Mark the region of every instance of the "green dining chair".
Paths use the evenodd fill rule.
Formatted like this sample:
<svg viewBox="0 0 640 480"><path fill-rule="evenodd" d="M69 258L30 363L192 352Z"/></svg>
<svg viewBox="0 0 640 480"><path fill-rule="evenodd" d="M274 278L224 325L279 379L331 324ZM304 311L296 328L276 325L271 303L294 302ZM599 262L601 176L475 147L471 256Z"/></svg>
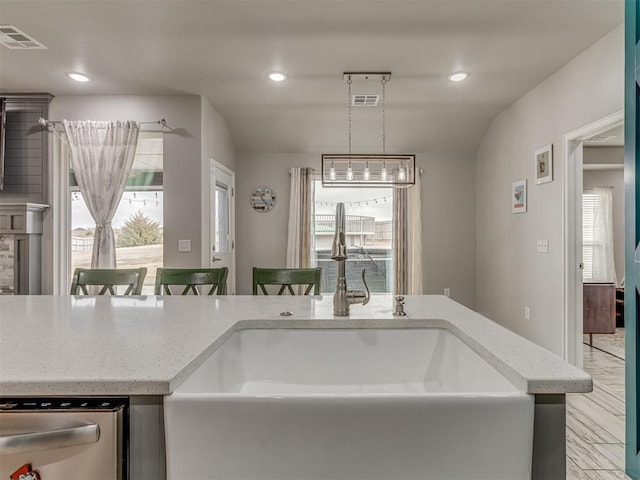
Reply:
<svg viewBox="0 0 640 480"><path fill-rule="evenodd" d="M80 294L89 295L88 286L100 286L102 287L97 294L102 295L109 293L112 295L118 295L117 291L114 287L121 286L127 287L124 293L119 295L140 295L141 293L147 269L143 267L132 269L94 269L76 268L73 275L71 290L71 295L78 295Z"/></svg>
<svg viewBox="0 0 640 480"><path fill-rule="evenodd" d="M303 295L310 295L313 288L313 295L319 295L322 273L322 268L295 268L291 269L275 268L263 268L253 267L253 295L258 295L258 286L264 295L269 295L268 291L265 287L268 285L274 285L281 286L276 295L283 295L286 289L292 295L296 295L292 286L306 286Z"/></svg>
<svg viewBox="0 0 640 480"><path fill-rule="evenodd" d="M175 295L171 288L176 286L185 287L179 295L188 295L190 291L194 295L201 295L197 286L210 286L207 295L226 295L227 291L227 285L228 267L216 268L183 269L173 268L158 268L156 273L155 290L155 295Z"/></svg>

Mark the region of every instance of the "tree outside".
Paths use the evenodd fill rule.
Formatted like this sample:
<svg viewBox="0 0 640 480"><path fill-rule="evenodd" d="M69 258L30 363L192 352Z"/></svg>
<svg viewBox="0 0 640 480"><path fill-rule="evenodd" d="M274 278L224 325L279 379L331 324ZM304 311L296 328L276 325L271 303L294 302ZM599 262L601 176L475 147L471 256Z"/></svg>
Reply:
<svg viewBox="0 0 640 480"><path fill-rule="evenodd" d="M117 248L162 244L162 233L159 222L155 221L144 215L142 211L138 211L127 219L117 236L116 244Z"/></svg>
<svg viewBox="0 0 640 480"><path fill-rule="evenodd" d="M132 268L147 267L147 272L142 294L151 295L154 291L155 275L156 269L163 266L163 228L162 223L163 201L163 191L131 190L126 190L123 194L120 204L112 220L112 224L116 240L116 268ZM70 275L77 268L90 268L95 228L95 222L88 211L81 192L73 192L72 199L72 225L71 240L72 246ZM130 232L120 239L125 223L131 223ZM137 226L141 226L139 234L134 234Z"/></svg>

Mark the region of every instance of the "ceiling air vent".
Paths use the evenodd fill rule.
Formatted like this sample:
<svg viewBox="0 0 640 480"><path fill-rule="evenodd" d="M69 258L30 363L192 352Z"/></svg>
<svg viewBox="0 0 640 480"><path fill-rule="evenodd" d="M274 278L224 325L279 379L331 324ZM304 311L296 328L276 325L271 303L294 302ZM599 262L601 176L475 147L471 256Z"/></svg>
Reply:
<svg viewBox="0 0 640 480"><path fill-rule="evenodd" d="M378 105L379 99L379 95L352 95L352 106L361 107L374 107Z"/></svg>
<svg viewBox="0 0 640 480"><path fill-rule="evenodd" d="M47 49L47 47L24 33L12 25L0 25L0 43L10 49Z"/></svg>
<svg viewBox="0 0 640 480"><path fill-rule="evenodd" d="M587 142L600 143L608 141L617 137L614 135L596 135L594 136L589 138L585 140Z"/></svg>

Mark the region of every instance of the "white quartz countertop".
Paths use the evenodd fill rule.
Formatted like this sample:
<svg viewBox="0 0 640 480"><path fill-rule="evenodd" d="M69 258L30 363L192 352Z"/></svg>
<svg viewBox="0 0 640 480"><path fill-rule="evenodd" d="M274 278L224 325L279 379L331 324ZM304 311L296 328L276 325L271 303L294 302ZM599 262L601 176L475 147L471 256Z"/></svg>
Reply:
<svg viewBox="0 0 640 480"><path fill-rule="evenodd" d="M565 362L557 356L444 296L406 296L406 317L392 317L393 301L391 295L373 295L370 304L352 306L350 317L333 317L331 296L318 297L264 296L146 296L138 297L22 296L0 296L0 396L63 395L161 395L170 393L235 331L246 328L403 328L436 327L449 329L499 371L519 389L534 394L548 394L592 391L591 378L583 371ZM281 316L281 312L291 312L292 316Z"/></svg>

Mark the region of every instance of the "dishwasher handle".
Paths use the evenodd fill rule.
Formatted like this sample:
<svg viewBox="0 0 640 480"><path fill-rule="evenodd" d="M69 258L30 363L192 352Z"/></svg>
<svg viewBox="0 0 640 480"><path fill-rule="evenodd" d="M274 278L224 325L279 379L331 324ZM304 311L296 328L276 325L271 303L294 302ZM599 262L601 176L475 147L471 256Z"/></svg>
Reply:
<svg viewBox="0 0 640 480"><path fill-rule="evenodd" d="M98 442L100 435L100 427L96 424L89 424L80 426L55 430L40 432L19 433L8 435L0 435L0 455L16 454L40 450L68 447L94 443Z"/></svg>

